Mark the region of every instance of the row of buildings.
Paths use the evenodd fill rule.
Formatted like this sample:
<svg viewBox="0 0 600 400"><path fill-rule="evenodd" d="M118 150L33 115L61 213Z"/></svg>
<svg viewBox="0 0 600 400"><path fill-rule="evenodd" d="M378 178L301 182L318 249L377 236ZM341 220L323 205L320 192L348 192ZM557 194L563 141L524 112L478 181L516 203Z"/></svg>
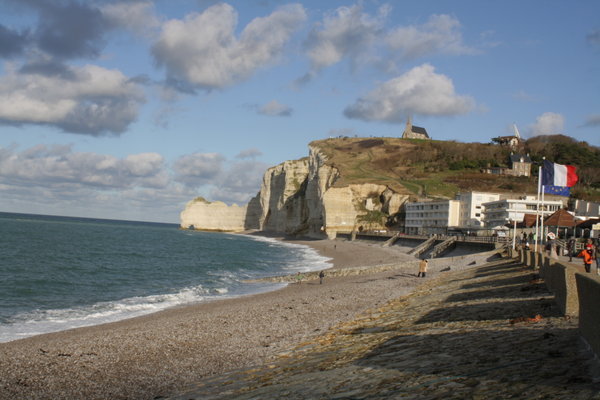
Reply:
<svg viewBox="0 0 600 400"><path fill-rule="evenodd" d="M561 199L545 200L542 205L535 196L528 196L512 197L508 194L481 192L466 192L458 194L455 200L440 200L409 202L405 204L405 233L410 234L426 235L431 234L445 234L453 230L457 230L474 232L501 229L508 224L523 223L527 216L536 215L539 205L541 217L545 218L566 207L568 198ZM583 219L596 218L600 217L600 204L581 201L576 200L573 205L575 215Z"/></svg>

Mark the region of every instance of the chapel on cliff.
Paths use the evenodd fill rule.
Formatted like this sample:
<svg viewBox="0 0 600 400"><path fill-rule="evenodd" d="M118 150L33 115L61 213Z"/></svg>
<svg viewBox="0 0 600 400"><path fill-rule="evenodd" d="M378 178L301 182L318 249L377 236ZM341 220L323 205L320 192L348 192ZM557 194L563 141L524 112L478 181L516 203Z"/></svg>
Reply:
<svg viewBox="0 0 600 400"><path fill-rule="evenodd" d="M412 118L408 117L405 130L402 135L402 138L407 139L422 139L431 140L425 128L412 125Z"/></svg>

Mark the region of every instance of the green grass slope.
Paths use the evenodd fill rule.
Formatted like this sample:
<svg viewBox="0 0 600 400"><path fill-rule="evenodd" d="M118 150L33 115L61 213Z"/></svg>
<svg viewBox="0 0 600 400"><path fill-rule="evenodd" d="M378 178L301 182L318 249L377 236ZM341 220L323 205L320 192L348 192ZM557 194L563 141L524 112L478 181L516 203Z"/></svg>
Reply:
<svg viewBox="0 0 600 400"><path fill-rule="evenodd" d="M453 198L458 191L474 191L524 193L535 193L537 189L537 177L517 177L481 173L482 168L493 167L509 167L510 149L496 144L474 143L463 143L451 141L416 140L383 138L338 138L315 141L310 145L319 148L328 158L327 163L340 170L341 178L336 181L335 186L344 186L354 183L377 183L386 185L397 192L411 195L444 198ZM600 199L600 149L561 135L537 137L524 142L519 150L521 154L530 154L534 162L541 162L543 156L554 162L577 165L582 183L572 190L576 197L592 200ZM532 173L537 176L537 164L533 164Z"/></svg>

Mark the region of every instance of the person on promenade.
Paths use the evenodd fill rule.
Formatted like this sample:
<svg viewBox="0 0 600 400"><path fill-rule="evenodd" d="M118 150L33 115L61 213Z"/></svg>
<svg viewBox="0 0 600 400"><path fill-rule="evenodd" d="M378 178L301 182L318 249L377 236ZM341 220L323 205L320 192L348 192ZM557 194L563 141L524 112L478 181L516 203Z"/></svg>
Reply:
<svg viewBox="0 0 600 400"><path fill-rule="evenodd" d="M320 271L319 276L319 283L321 284L323 283L323 279L325 276L325 275L324 271Z"/></svg>
<svg viewBox="0 0 600 400"><path fill-rule="evenodd" d="M600 275L600 267L599 263L600 261L598 255L600 243L600 238L596 238L594 242L594 246L595 252L594 254L596 262L596 269L598 274Z"/></svg>
<svg viewBox="0 0 600 400"><path fill-rule="evenodd" d="M549 233L546 239L546 244L545 248L547 252L547 256L553 259L556 259L557 257L556 247L555 236L553 233Z"/></svg>
<svg viewBox="0 0 600 400"><path fill-rule="evenodd" d="M428 264L428 260L426 259L422 259L419 264L419 271L417 277L420 277L425 278L427 270Z"/></svg>
<svg viewBox="0 0 600 400"><path fill-rule="evenodd" d="M592 253L591 255L592 259L592 263L594 259L595 261L596 259L596 271L600 276L600 271L598 268L598 249L594 242L594 239L590 238L587 241L585 248L587 249L591 249Z"/></svg>
<svg viewBox="0 0 600 400"><path fill-rule="evenodd" d="M583 257L584 267L586 272L589 273L591 272L591 266L593 258L593 251L591 247L586 246L586 248L585 248L580 252L579 257Z"/></svg>
<svg viewBox="0 0 600 400"><path fill-rule="evenodd" d="M573 254L575 250L575 238L571 236L567 242L566 246L568 253L569 258L569 262L573 262L572 261Z"/></svg>

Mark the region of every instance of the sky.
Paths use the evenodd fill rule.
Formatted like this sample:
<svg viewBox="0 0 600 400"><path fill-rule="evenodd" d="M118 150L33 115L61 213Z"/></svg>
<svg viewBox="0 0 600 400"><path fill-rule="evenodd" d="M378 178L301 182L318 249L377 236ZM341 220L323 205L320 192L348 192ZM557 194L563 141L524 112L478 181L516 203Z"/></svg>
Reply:
<svg viewBox="0 0 600 400"><path fill-rule="evenodd" d="M600 1L592 0L422 1L238 1L166 0L148 1L0 0L0 211L177 223L186 203L199 195L211 201L244 204L258 192L266 168L307 156L310 141L340 136L377 137L400 137L410 115L414 125L425 127L432 139L490 143L492 137L512 135L514 123L523 137L561 133L600 147Z"/></svg>

